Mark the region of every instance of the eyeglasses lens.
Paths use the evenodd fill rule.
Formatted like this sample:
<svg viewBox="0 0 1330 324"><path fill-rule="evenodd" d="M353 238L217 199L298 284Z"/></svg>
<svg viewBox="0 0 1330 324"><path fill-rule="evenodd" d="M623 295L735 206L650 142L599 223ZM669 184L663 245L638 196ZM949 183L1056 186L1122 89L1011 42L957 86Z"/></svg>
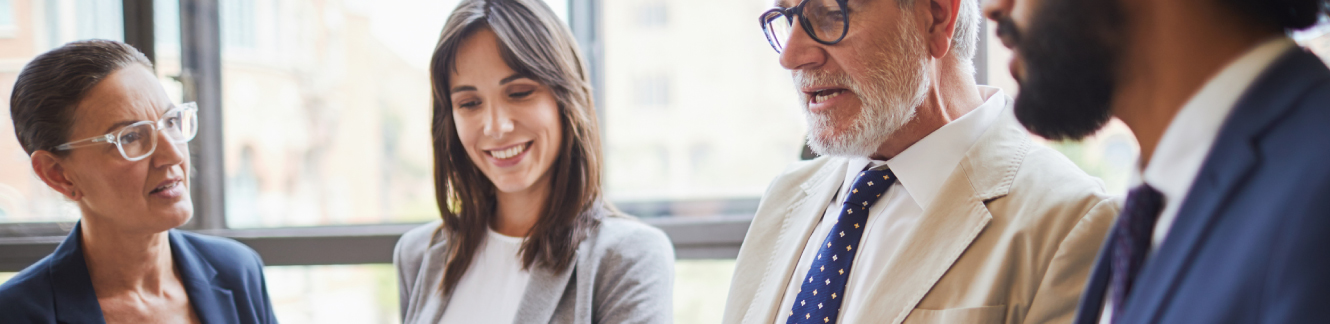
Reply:
<svg viewBox="0 0 1330 324"><path fill-rule="evenodd" d="M845 30L846 25L845 13L836 0L809 0L803 11L803 16L814 34L815 38L823 42L833 42L838 40L842 37Z"/></svg>
<svg viewBox="0 0 1330 324"><path fill-rule="evenodd" d="M197 117L196 110L192 109L178 109L163 117L160 125L169 140L175 143L185 143L192 139L197 133L198 122Z"/></svg>
<svg viewBox="0 0 1330 324"><path fill-rule="evenodd" d="M154 131L153 125L148 123L140 123L122 129L117 138L117 143L124 157L132 161L137 160L153 152L156 145L156 131Z"/></svg>
<svg viewBox="0 0 1330 324"><path fill-rule="evenodd" d="M778 51L782 51L785 43L790 36L792 27L791 20L781 13L772 11L764 19L766 22L764 30L769 41L774 48Z"/></svg>

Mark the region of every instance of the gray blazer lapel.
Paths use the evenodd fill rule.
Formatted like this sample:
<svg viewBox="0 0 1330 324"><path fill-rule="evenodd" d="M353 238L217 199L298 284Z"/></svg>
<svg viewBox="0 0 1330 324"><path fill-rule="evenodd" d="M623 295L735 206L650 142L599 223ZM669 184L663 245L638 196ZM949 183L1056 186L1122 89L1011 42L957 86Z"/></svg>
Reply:
<svg viewBox="0 0 1330 324"><path fill-rule="evenodd" d="M409 309L403 317L403 323L438 323L442 318L443 311L446 309L451 297L450 292L441 291L444 271L446 267L449 244L443 237L441 230L436 230L432 236L428 249L422 258L421 265L422 269L416 273L416 277L412 289L413 293L407 297L413 299L410 305L418 305Z"/></svg>
<svg viewBox="0 0 1330 324"><path fill-rule="evenodd" d="M513 323L549 323L559 303L569 286L570 279L578 265L574 263L562 271L554 271L544 267L535 266L531 267L531 277ZM584 255L588 244L594 239L589 237L580 244L574 260L578 260L577 256Z"/></svg>
<svg viewBox="0 0 1330 324"><path fill-rule="evenodd" d="M825 212L827 205L842 185L848 162L843 159L833 159L806 181L802 181L798 192L794 193L788 208L776 211L774 215L757 215L755 220L780 222L778 235L774 238L768 237L750 242L746 239L744 245L759 244L770 252L768 266L762 273L763 277L747 312L744 317L744 323L771 323L781 310L777 309L783 299L785 290L812 232ZM760 296L768 296L770 300L760 300Z"/></svg>

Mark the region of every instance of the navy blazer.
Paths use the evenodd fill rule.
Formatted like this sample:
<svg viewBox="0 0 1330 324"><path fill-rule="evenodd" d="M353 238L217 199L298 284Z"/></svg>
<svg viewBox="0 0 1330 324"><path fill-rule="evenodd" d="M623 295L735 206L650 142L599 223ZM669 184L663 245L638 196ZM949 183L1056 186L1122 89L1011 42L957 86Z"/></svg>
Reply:
<svg viewBox="0 0 1330 324"><path fill-rule="evenodd" d="M1180 208L1170 233L1140 271L1121 313L1121 323L1330 323L1330 71L1319 58L1298 47L1282 55L1246 90L1219 131L1214 144ZM1075 323L1097 324L1110 273L1108 244L1104 244L1083 296Z"/></svg>
<svg viewBox="0 0 1330 324"><path fill-rule="evenodd" d="M202 323L276 323L263 276L263 264L257 253L243 244L229 239L202 235L176 230L169 230L169 240L175 265L194 311ZM0 323L105 323L90 277L81 246L80 224L76 224L73 230L54 252L24 270L0 286Z"/></svg>

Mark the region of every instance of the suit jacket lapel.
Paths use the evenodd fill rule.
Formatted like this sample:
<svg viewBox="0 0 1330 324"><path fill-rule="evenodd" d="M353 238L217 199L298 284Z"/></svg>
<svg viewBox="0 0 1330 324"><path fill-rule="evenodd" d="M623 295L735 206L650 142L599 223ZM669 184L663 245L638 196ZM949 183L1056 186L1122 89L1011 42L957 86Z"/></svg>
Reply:
<svg viewBox="0 0 1330 324"><path fill-rule="evenodd" d="M771 253L760 284L753 296L771 296L769 300L754 299L745 317L745 323L772 323L781 311L779 308L798 262L813 230L823 216L828 205L843 183L848 161L838 158L831 158L819 171L814 173L807 181L799 181L801 187L791 197L792 204L780 214L762 218L780 221L780 230L774 239L759 239L752 243L771 245L764 248Z"/></svg>
<svg viewBox="0 0 1330 324"><path fill-rule="evenodd" d="M1081 296L1074 322L1080 324L1093 324L1098 323L1103 310L1104 300L1111 273L1111 261L1110 256L1112 244L1103 244L1097 254L1096 261L1092 269L1085 288ZM1112 229L1106 237L1112 238L1116 229Z"/></svg>
<svg viewBox="0 0 1330 324"><path fill-rule="evenodd" d="M859 318L873 318L890 319L890 323L900 323L987 225L991 216L980 200L968 199L955 200L948 202L941 198L925 211L925 215L886 268L887 275L874 278L859 278L872 287L870 295L859 298L874 298L874 304L886 306L845 311L865 313ZM943 192L950 194L969 190L968 185L963 188L955 188L956 181L949 181Z"/></svg>
<svg viewBox="0 0 1330 324"><path fill-rule="evenodd" d="M202 323L238 323L239 319L234 299L231 290L224 287L214 280L217 274L216 270L207 260L203 259L178 230L172 230L168 233L176 268L180 273L182 283L189 297L191 305Z"/></svg>
<svg viewBox="0 0 1330 324"><path fill-rule="evenodd" d="M51 255L52 261L49 265L48 270L52 279L51 283L54 297L54 310L57 323L105 323L89 273L81 245L81 222L75 224L74 228L66 238Z"/></svg>
<svg viewBox="0 0 1330 324"><path fill-rule="evenodd" d="M560 301L568 289L572 275L580 262L576 262L561 271L554 271L546 267L532 266L530 270L531 277L513 323L549 323ZM593 238L589 236L579 244L574 260L579 260L581 256L588 254L587 249ZM589 302L582 305L591 305Z"/></svg>
<svg viewBox="0 0 1330 324"><path fill-rule="evenodd" d="M924 216L896 255L887 266L886 275L876 278L864 278L871 288L870 298L874 298L875 304L887 306L845 311L862 313L861 318L889 319L890 323L901 323L984 229L992 218L984 202L1007 195L1012 181L1031 145L1028 135L1017 124L1011 112L1011 100L1008 98L1007 107L999 118L970 149L943 185L938 198L929 206L924 206Z"/></svg>
<svg viewBox="0 0 1330 324"><path fill-rule="evenodd" d="M1257 138L1287 111L1306 89L1314 84L1315 72L1324 73L1324 67L1318 58L1296 47L1274 62L1252 85L1228 117L1189 192L1167 237L1156 253L1141 270L1124 310L1126 322L1153 322L1157 320L1161 310L1167 308L1168 299L1178 282L1178 276L1186 271L1195 252L1206 239L1211 226L1219 217L1223 209L1259 164L1256 144Z"/></svg>

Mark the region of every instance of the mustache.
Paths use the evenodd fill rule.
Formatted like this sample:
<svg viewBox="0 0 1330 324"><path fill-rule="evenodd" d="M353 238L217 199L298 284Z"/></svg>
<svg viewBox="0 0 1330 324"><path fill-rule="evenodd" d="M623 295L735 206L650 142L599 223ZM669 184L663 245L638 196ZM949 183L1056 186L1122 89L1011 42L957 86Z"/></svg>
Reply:
<svg viewBox="0 0 1330 324"><path fill-rule="evenodd" d="M807 95L801 90L806 88L818 86L832 86L845 88L854 90L854 83L844 74L837 73L835 74L822 71L810 71L800 70L793 73L793 79L796 87L800 95Z"/></svg>

